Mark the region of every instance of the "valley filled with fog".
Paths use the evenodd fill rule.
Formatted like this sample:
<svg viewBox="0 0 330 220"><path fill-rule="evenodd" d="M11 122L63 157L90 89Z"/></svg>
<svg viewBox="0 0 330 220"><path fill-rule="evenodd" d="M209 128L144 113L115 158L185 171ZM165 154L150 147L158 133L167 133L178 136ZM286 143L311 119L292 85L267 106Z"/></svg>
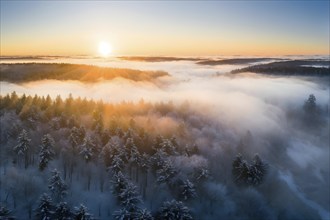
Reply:
<svg viewBox="0 0 330 220"><path fill-rule="evenodd" d="M269 58L217 57L154 59L71 57L35 57L2 59L0 63L1 72L0 79L1 93L0 116L1 121L0 186L0 203L17 219L34 219L41 201L40 197L45 193L52 199L53 207L48 215L53 215L64 201L70 211L69 216L77 215L82 204L94 219L172 219L165 216L167 212L180 212L184 219L327 219L330 211L329 126L329 96L330 86L329 59L325 57L298 57ZM56 171L66 186L65 193L59 196L49 184ZM54 152L45 165L40 166L43 142L47 139ZM30 150L16 152L24 135ZM132 190L129 202L123 195L128 189ZM44 68L54 68L46 74ZM118 186L118 181L123 181L125 186ZM134 161L133 148L136 155L138 162ZM120 158L122 165L115 165ZM82 77L74 78L79 73ZM34 69L29 67L39 65Z"/></svg>

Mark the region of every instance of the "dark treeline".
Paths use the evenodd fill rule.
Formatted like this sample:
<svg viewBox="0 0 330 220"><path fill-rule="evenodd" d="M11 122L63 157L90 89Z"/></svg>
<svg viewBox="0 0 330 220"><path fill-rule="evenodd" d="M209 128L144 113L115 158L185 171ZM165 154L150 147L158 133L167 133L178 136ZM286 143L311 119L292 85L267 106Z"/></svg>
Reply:
<svg viewBox="0 0 330 220"><path fill-rule="evenodd" d="M199 58L177 57L159 56L161 57L147 56L120 56L122 57L117 57L123 60L133 61L148 62L161 62L178 61L195 61L206 60L202 58Z"/></svg>
<svg viewBox="0 0 330 220"><path fill-rule="evenodd" d="M233 58L231 59L210 60L206 60L197 62L197 64L206 65L212 65L210 66L217 65L239 65L252 63L264 61L270 60L274 60L276 58Z"/></svg>
<svg viewBox="0 0 330 220"><path fill-rule="evenodd" d="M254 65L247 67L235 70L230 73L236 73L251 72L268 74L277 75L286 75L293 76L291 75L308 76L330 76L329 66L330 62L323 60L292 60L288 61L273 62L271 63ZM312 67L315 66L328 66L326 67Z"/></svg>
<svg viewBox="0 0 330 220"><path fill-rule="evenodd" d="M142 71L138 70L126 69L104 67L100 67L88 65L74 64L63 64L31 63L16 64L0 64L0 81L5 81L17 83L28 82L39 80L44 80L48 79L53 80L76 80L84 82L96 82L102 80L111 80L117 77L121 77L127 79L135 81L151 81L155 80L159 77L168 75L168 73L161 71Z"/></svg>

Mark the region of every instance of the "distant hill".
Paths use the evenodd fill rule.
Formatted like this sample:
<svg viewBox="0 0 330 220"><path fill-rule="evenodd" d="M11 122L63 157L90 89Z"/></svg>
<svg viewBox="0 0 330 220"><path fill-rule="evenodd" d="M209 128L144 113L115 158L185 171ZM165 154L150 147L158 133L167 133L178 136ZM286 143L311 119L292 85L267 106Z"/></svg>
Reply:
<svg viewBox="0 0 330 220"><path fill-rule="evenodd" d="M329 61L323 60L289 60L291 61L286 61L274 62L266 64L262 64L254 65L247 67L231 71L231 73L236 74L234 73L250 72L267 74L276 75L290 75L313 76L330 76L329 65Z"/></svg>
<svg viewBox="0 0 330 220"><path fill-rule="evenodd" d="M177 57L153 56L123 56L121 57L117 57L120 59L129 61L133 61L150 62L159 62L176 61L197 61L204 60L206 59L198 58L193 58Z"/></svg>
<svg viewBox="0 0 330 220"><path fill-rule="evenodd" d="M94 82L102 80L111 80L117 77L119 77L135 81L151 81L156 79L162 76L168 76L169 74L163 71L144 71L128 69L111 68L105 67L100 67L88 65L68 64L57 64L35 63L27 63L23 64L0 64L0 81L6 81L16 83L27 82L32 81L49 79L58 80L76 80L84 82Z"/></svg>
<svg viewBox="0 0 330 220"><path fill-rule="evenodd" d="M197 64L204 65L235 65L246 64L258 62L270 60L274 60L274 58L232 58L234 59L229 59L211 60L205 60L197 62Z"/></svg>

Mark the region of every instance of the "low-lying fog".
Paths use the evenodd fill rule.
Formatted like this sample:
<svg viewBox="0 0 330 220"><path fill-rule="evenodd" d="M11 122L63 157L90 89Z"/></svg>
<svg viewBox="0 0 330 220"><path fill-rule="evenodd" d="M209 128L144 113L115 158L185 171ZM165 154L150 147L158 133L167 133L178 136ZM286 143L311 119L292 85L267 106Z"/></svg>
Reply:
<svg viewBox="0 0 330 220"><path fill-rule="evenodd" d="M131 101L137 102L142 99L146 101L157 102L163 102L172 101L179 104L188 101L191 107L208 117L214 119L214 124L204 128L201 133L196 131L197 143L214 157L219 156L214 162L220 164L220 160L233 160L222 155L226 150L223 140L223 136L233 136L233 139L241 139L249 130L253 138L253 145L247 149L243 149L243 153L252 154L259 153L270 165L270 170L265 188L269 195L264 194L265 197L269 196L267 207L278 207L290 197L290 206L303 209L310 209L319 214L314 218L329 219L329 115L329 83L320 83L303 78L293 77L274 77L250 73L235 75L224 74L234 69L242 67L237 65L209 66L198 65L190 61L156 62L152 63L144 62L135 62L115 60L110 62L96 62L95 65L130 68L144 70L165 70L172 76L159 79L159 83L143 82L135 82L118 78L114 80L88 84L75 81L59 81L51 80L39 81L22 84L13 84L1 81L1 95L15 91L19 94L46 95L67 97L70 93L75 97L84 97L112 102ZM321 129L304 125L300 127L296 123L295 115L302 114L304 102L311 93L315 95L317 104L324 114L325 125ZM283 181L275 190L271 182ZM246 200L252 197L254 192L246 192ZM92 64L91 60L82 60L78 62ZM268 210L269 219L274 219L272 212ZM215 136L211 140L207 140L209 134ZM265 199L261 195L259 203L263 203ZM300 215L287 215L298 219ZM224 197L236 196L223 194Z"/></svg>

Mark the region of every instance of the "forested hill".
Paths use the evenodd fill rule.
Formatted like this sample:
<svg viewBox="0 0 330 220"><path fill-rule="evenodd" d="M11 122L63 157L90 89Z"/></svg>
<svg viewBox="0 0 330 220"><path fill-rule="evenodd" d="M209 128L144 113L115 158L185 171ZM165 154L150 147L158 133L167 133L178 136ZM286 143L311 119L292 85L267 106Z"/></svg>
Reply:
<svg viewBox="0 0 330 220"><path fill-rule="evenodd" d="M130 69L126 69L103 67L99 67L90 65L70 64L61 64L33 63L25 63L21 64L0 64L0 81L6 81L14 83L18 83L49 79L52 80L76 80L84 82L96 82L102 80L111 80L117 77L119 77L135 81L151 81L155 80L159 77L164 76L168 76L169 74L163 71L143 71Z"/></svg>
<svg viewBox="0 0 330 220"><path fill-rule="evenodd" d="M325 60L292 60L286 61L275 62L264 64L253 65L248 67L243 68L234 70L231 73L253 72L258 73L268 74L275 75L289 75L312 76L330 76L330 72L329 67L330 62Z"/></svg>

